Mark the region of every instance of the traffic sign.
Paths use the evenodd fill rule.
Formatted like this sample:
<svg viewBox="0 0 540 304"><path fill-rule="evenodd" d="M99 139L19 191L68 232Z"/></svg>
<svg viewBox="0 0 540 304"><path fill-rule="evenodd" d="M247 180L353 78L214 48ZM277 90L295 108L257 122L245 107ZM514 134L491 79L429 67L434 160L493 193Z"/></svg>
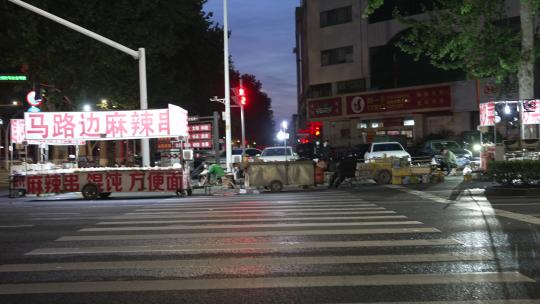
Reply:
<svg viewBox="0 0 540 304"><path fill-rule="evenodd" d="M42 99L36 99L36 93L35 91L31 91L27 94L26 99L27 103L31 106L33 107L37 107L42 104Z"/></svg>

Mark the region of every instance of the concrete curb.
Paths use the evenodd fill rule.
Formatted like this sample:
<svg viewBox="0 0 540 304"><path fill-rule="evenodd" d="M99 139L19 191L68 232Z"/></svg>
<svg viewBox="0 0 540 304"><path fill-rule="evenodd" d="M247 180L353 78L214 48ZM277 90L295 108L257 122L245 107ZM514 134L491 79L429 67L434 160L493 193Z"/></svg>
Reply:
<svg viewBox="0 0 540 304"><path fill-rule="evenodd" d="M532 188L518 188L510 187L494 186L492 187L487 187L485 191L485 195L490 196L488 195L495 196L527 196L536 197L540 196L540 188L536 187Z"/></svg>

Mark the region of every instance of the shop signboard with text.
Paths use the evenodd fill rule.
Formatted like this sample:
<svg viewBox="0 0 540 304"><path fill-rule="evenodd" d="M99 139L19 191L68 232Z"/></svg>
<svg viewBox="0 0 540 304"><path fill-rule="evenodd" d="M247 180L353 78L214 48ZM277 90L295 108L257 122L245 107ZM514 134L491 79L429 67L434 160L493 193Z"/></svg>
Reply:
<svg viewBox="0 0 540 304"><path fill-rule="evenodd" d="M212 134L213 124L212 122L190 122L188 127L189 129L189 144L191 148L198 149L213 149L213 138Z"/></svg>
<svg viewBox="0 0 540 304"><path fill-rule="evenodd" d="M388 92L378 93L373 93L349 96L346 99L346 107L347 115L374 113L384 113L400 111L416 111L420 110L447 108L452 106L451 91L451 86L436 86L438 87L422 88Z"/></svg>
<svg viewBox="0 0 540 304"><path fill-rule="evenodd" d="M314 100L308 101L308 110L310 118L320 118L336 116L342 116L342 98L331 98L333 99Z"/></svg>

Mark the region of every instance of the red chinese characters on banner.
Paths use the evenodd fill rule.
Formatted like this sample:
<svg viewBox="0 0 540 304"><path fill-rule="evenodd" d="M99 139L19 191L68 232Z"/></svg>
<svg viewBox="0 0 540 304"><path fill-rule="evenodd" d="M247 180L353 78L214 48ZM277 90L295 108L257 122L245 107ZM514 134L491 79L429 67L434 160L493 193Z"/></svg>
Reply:
<svg viewBox="0 0 540 304"><path fill-rule="evenodd" d="M26 177L26 192L30 194L39 194L43 193L44 190L43 185L44 176L40 175L30 175Z"/></svg>
<svg viewBox="0 0 540 304"><path fill-rule="evenodd" d="M28 117L30 128L26 128L26 133L29 135L38 135L40 136L35 139L41 139L50 137L49 136L49 127L45 122L45 114L43 113L29 113L27 117ZM25 121L27 120L25 117Z"/></svg>
<svg viewBox="0 0 540 304"><path fill-rule="evenodd" d="M77 174L65 174L63 179L64 189L65 192L79 192L80 190L79 175Z"/></svg>
<svg viewBox="0 0 540 304"><path fill-rule="evenodd" d="M121 192L122 190L122 173L118 172L108 172L106 175L106 192L115 192L113 191Z"/></svg>
<svg viewBox="0 0 540 304"><path fill-rule="evenodd" d="M80 113L80 118L79 123L81 126L79 136L81 138L99 138L100 136L100 122L99 117L95 116L94 113L90 112L92 113Z"/></svg>
<svg viewBox="0 0 540 304"><path fill-rule="evenodd" d="M166 182L167 191L177 191L181 190L182 186L182 175L178 172L169 172L167 173Z"/></svg>
<svg viewBox="0 0 540 304"><path fill-rule="evenodd" d="M64 113L62 114L53 114L53 131L52 136L53 138L72 139L74 138L75 126L74 121L74 115L69 113Z"/></svg>
<svg viewBox="0 0 540 304"><path fill-rule="evenodd" d="M79 112L57 112L25 113L25 140L54 140L69 139L92 140L123 139L136 138L169 137L188 136L186 111L177 106L169 105L169 109L151 110L117 111ZM174 118L174 122L172 126L171 112L179 116Z"/></svg>
<svg viewBox="0 0 540 304"><path fill-rule="evenodd" d="M139 192L143 191L160 192L170 191L174 192L186 189L187 183L183 172L178 170L127 171L121 170L114 170L110 171L104 171L75 173L55 174L34 175L22 176L15 180L17 188L25 188L28 194L56 193L71 192L80 192L85 185L92 184L98 187L99 192Z"/></svg>
<svg viewBox="0 0 540 304"><path fill-rule="evenodd" d="M60 175L45 175L45 193L61 193L62 191L62 176Z"/></svg>
<svg viewBox="0 0 540 304"><path fill-rule="evenodd" d="M161 112L163 113L159 113L159 119L158 126L159 132L164 132L167 134L171 133L170 132L169 119L169 114L166 112Z"/></svg>
<svg viewBox="0 0 540 304"><path fill-rule="evenodd" d="M24 139L25 139L24 135L25 131L24 119L11 119L10 122L11 126L10 131L10 142L13 143L19 144L23 143Z"/></svg>
<svg viewBox="0 0 540 304"><path fill-rule="evenodd" d="M104 187L104 173L88 173L87 178L88 183L90 183L95 184L100 192L103 191Z"/></svg>
<svg viewBox="0 0 540 304"><path fill-rule="evenodd" d="M148 189L150 192L159 191L164 191L163 185L164 186L165 181L164 172L149 172L147 177L148 181Z"/></svg>
<svg viewBox="0 0 540 304"><path fill-rule="evenodd" d="M126 123L126 114L124 114L117 112L112 113L114 114L110 114L106 115L106 133L108 137L117 138L122 138L127 134Z"/></svg>
<svg viewBox="0 0 540 304"><path fill-rule="evenodd" d="M144 189L144 181L145 173L143 172L132 172L129 174L130 178L130 184L129 191L143 191ZM136 187L136 186L138 182L138 187Z"/></svg>
<svg viewBox="0 0 540 304"><path fill-rule="evenodd" d="M141 114L141 120L140 122L141 126L139 134L146 136L149 136L149 134L154 132L153 125L153 114L146 111Z"/></svg>

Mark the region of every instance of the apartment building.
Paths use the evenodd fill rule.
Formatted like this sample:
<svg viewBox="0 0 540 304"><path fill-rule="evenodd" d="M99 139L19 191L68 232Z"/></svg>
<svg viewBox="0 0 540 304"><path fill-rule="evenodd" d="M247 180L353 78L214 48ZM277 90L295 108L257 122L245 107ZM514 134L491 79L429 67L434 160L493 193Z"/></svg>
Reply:
<svg viewBox="0 0 540 304"><path fill-rule="evenodd" d="M446 71L433 67L426 58L417 61L401 51L395 44L407 29L392 17L392 10L397 5L401 11L406 11L415 18L423 18L421 7L428 0L387 0L385 6L368 18L361 17L368 0L302 0L296 11L296 45L298 84L298 129L305 128L311 122L322 126L322 138L330 141L334 146L346 147L369 142L377 135L405 135L410 143L431 134L450 131L455 134L476 129L479 121L478 104L494 98L493 83L488 80L478 81L466 79L466 75L459 71ZM518 5L509 5L509 16L519 16Z"/></svg>

